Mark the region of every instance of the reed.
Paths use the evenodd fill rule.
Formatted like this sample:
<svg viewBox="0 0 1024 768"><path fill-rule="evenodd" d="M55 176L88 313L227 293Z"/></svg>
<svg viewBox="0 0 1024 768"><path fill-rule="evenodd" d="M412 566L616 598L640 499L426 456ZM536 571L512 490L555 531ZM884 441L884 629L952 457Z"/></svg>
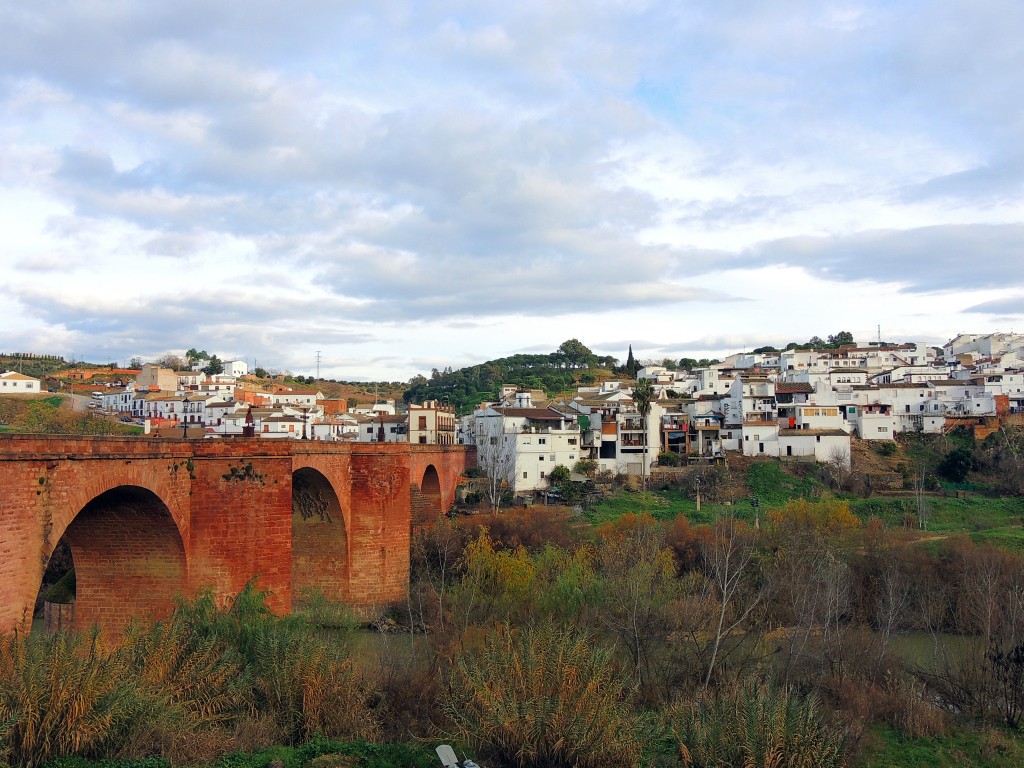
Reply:
<svg viewBox="0 0 1024 768"><path fill-rule="evenodd" d="M750 682L743 686L715 694L704 694L692 700L675 705L670 711L670 725L678 740L682 764L688 768L725 768L735 766L746 768L839 768L845 765L844 734L825 725L815 696L802 696L774 684Z"/></svg>
<svg viewBox="0 0 1024 768"><path fill-rule="evenodd" d="M518 630L499 627L476 650L468 650L456 658L442 706L449 719L453 737L473 745L491 765L520 768L573 766L638 765L641 759L640 722L627 701L625 682L613 663L610 652L598 646L590 633L553 624L543 624Z"/></svg>

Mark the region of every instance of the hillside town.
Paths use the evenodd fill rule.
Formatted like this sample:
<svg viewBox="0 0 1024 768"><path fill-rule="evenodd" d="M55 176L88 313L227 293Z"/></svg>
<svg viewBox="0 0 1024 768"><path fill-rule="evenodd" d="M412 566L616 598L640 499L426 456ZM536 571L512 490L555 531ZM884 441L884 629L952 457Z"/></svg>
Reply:
<svg viewBox="0 0 1024 768"><path fill-rule="evenodd" d="M506 383L495 396L459 418L451 405L434 400L406 404L389 399L352 409L344 398L328 398L314 386L263 382L250 375L245 361L227 361L221 374L195 370L177 371L148 362L123 386L106 386L91 392L90 408L140 425L148 436L218 439L241 437L476 446L481 467L500 477L515 496L527 496L548 487L550 471L556 466L575 467L580 460L590 460L599 472L643 476L661 459L684 463L725 461L730 453L850 466L851 440L892 441L902 432L940 433L964 425L980 437L1024 417L1024 333L960 334L940 348L916 343L852 343L829 348L740 353L708 366L680 371L652 363L638 369L635 379L608 378L559 396ZM40 380L8 371L0 376L0 394L40 393Z"/></svg>

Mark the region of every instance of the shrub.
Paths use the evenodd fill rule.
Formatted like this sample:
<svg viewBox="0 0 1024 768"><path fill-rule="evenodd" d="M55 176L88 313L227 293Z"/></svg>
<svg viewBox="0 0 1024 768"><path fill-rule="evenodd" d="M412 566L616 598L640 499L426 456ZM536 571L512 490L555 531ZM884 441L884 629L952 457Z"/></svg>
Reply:
<svg viewBox="0 0 1024 768"><path fill-rule="evenodd" d="M456 658L443 708L451 723L453 736L471 744L493 765L521 768L575 766L639 765L641 756L637 716L624 704L625 692L622 679L612 664L610 652L597 646L588 632L548 624L517 630L501 627L487 637L481 649L468 651Z"/></svg>
<svg viewBox="0 0 1024 768"><path fill-rule="evenodd" d="M879 455L885 457L891 457L895 455L897 451L897 447L894 442L884 441L882 442L878 442L873 445L874 451Z"/></svg>
<svg viewBox="0 0 1024 768"><path fill-rule="evenodd" d="M594 478L597 473L598 467L597 461L593 459L579 459L574 466L574 470L576 473L584 475L590 478Z"/></svg>
<svg viewBox="0 0 1024 768"><path fill-rule="evenodd" d="M741 688L714 695L704 695L692 701L677 705L669 711L670 726L679 742L683 766L744 766L750 768L773 768L780 766L830 768L844 765L844 735L826 726L819 711L816 697L800 696L774 685L749 683Z"/></svg>
<svg viewBox="0 0 1024 768"><path fill-rule="evenodd" d="M14 766L33 768L59 756L73 754L96 755L131 723L136 709L134 690L129 680L127 663L123 655L105 650L95 634L86 642L76 635L14 634L0 638L0 725L6 726L4 757Z"/></svg>
<svg viewBox="0 0 1024 768"><path fill-rule="evenodd" d="M949 452L937 466L938 473L952 483L961 483L966 479L968 474L974 467L974 460L973 453L969 448L959 447Z"/></svg>
<svg viewBox="0 0 1024 768"><path fill-rule="evenodd" d="M671 451L661 451L657 457L657 462L658 466L667 467L674 467L679 466L681 462L681 458L678 453Z"/></svg>

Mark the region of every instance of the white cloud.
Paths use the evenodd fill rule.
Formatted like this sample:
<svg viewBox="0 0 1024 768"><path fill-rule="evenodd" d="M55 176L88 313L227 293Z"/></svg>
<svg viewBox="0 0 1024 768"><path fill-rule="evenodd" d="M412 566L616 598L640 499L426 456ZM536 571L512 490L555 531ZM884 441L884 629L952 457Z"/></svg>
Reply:
<svg viewBox="0 0 1024 768"><path fill-rule="evenodd" d="M471 362L576 337L643 340L644 355L762 343L886 325L912 336L969 327L980 319L1013 319L1020 310L1024 164L1019 148L1024 50L1015 42L1023 7L1007 0L932 3L926 16L911 2L606 2L391 4L381 7L323 1L135 4L49 0L29 5L0 0L0 278L6 286L0 345L57 345L40 351L69 353L89 345L121 357L201 345L309 371L310 350L323 349L351 377L409 378L420 361Z"/></svg>

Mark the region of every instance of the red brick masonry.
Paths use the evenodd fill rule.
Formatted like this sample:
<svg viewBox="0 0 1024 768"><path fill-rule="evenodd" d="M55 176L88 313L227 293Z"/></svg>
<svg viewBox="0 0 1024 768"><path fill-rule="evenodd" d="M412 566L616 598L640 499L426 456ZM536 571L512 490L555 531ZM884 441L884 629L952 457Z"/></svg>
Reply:
<svg viewBox="0 0 1024 768"><path fill-rule="evenodd" d="M0 435L0 633L24 625L30 615L48 559L63 536L71 547L77 578L76 626L100 625L106 632L117 631L132 617L151 618L167 614L176 597L210 587L221 600L236 593L254 576L268 593L272 610L286 613L308 590L366 611L404 599L408 590L411 525L451 506L459 477L476 461L473 451L462 446L333 443L251 439L205 440Z"/></svg>

